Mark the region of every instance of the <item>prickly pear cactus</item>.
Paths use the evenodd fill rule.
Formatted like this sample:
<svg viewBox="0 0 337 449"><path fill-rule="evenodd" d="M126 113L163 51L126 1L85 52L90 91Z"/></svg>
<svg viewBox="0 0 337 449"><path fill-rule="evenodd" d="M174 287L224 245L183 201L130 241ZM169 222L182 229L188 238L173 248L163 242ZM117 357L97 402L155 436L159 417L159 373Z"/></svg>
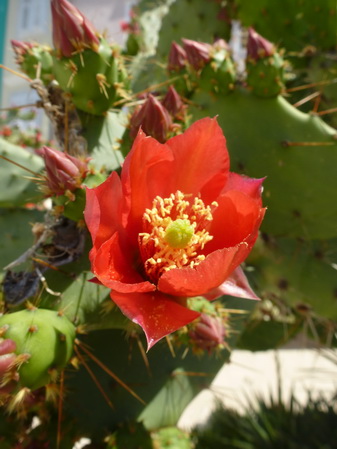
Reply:
<svg viewBox="0 0 337 449"><path fill-rule="evenodd" d="M66 0L51 0L54 49L19 41L12 41L17 63L37 92L54 131L56 142L26 149L8 141L12 124L2 126L0 145L0 208L2 288L0 299L0 398L5 416L0 425L0 442L16 448L71 448L80 437L89 437L93 448L193 448L189 437L175 427L184 408L204 386L208 385L236 345L254 350L274 348L300 333L327 345L335 345L336 321L336 190L337 142L334 115L335 0L319 6L318 2L289 2L288 16L281 20L279 6L268 0L205 3L192 0L141 1L132 11L130 23L122 25L132 38L124 50L107 41L75 6ZM321 66L330 67L321 95L301 83L322 76ZM235 20L242 20L241 61L235 51L238 36L229 33ZM311 35L318 54L305 49ZM33 416L38 416L42 424L31 430ZM226 137L231 167L227 159L222 131ZM317 12L316 27L307 26ZM308 99L298 95L308 88ZM205 268L212 255L211 271Z"/></svg>

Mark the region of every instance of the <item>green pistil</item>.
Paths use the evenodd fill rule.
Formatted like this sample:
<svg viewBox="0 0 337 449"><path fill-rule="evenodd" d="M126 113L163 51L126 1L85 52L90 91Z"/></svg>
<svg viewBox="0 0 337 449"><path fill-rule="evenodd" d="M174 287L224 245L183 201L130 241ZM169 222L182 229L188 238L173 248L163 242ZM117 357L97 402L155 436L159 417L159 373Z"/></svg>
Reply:
<svg viewBox="0 0 337 449"><path fill-rule="evenodd" d="M194 234L194 227L191 225L189 220L185 219L177 219L168 225L166 229L165 235L165 239L169 246L173 248L179 248L181 249L186 247Z"/></svg>

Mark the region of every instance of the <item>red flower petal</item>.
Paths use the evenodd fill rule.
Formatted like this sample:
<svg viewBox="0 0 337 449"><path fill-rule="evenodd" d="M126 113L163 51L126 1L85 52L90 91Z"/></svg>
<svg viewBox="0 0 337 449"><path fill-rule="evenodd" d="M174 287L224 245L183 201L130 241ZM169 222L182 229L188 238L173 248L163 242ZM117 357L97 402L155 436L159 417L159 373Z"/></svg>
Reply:
<svg viewBox="0 0 337 449"><path fill-rule="evenodd" d="M159 143L155 139L148 137L140 130L134 142L132 149L125 160L122 171L122 179L123 191L127 205L130 210L128 232L131 234L128 236L136 242L140 231L142 219L145 209L151 207L153 199L157 195L166 197L170 192L167 183L172 174L172 154L167 146Z"/></svg>
<svg viewBox="0 0 337 449"><path fill-rule="evenodd" d="M92 270L100 282L107 287L124 293L132 292L148 292L156 289L155 285L154 285L149 282L144 280L135 267L137 261L132 259L132 252L126 247L122 247L118 233L116 232L112 237L101 245L99 249L95 251L93 258L90 252L90 258L92 261Z"/></svg>
<svg viewBox="0 0 337 449"><path fill-rule="evenodd" d="M222 284L242 261L247 257L248 251L248 243L242 243L234 247L215 251L207 256L206 259L194 268L188 268L172 269L164 273L160 278L158 282L158 290L171 295L191 297L205 294Z"/></svg>
<svg viewBox="0 0 337 449"><path fill-rule="evenodd" d="M262 192L262 184L265 178L258 179L252 178L234 173L230 172L228 180L224 190L222 191L224 192L232 190L236 190L246 194L252 198L256 199L261 206L262 202L261 196Z"/></svg>
<svg viewBox="0 0 337 449"><path fill-rule="evenodd" d="M256 296L256 295L250 286L248 280L245 275L241 267L240 266L234 270L234 271L228 278L225 282L218 287L214 289L204 296L209 300L213 300L221 296L226 295L234 296L234 297L250 299L255 300L259 300L260 298Z"/></svg>
<svg viewBox="0 0 337 449"><path fill-rule="evenodd" d="M262 210L258 202L254 199L238 191L232 190L220 196L217 200L218 206L213 213L213 220L210 225L209 232L214 238L207 244L206 249L207 253L212 252L219 248L233 247L244 241L250 234L255 233L257 226L261 221Z"/></svg>
<svg viewBox="0 0 337 449"><path fill-rule="evenodd" d="M197 312L193 311L179 304L166 295L159 292L149 293L122 294L112 291L111 298L128 318L142 327L146 336L148 344L148 350L157 342L162 338L194 320L201 315Z"/></svg>
<svg viewBox="0 0 337 449"><path fill-rule="evenodd" d="M229 158L226 145L226 140L220 127L215 119L205 118L196 122L182 134L174 137L168 140L167 144L172 150L175 162L175 170L170 174L174 179L174 184L173 193L177 190L187 193L191 193L197 195L201 193L202 199L207 203L211 202L216 199L226 182L229 170Z"/></svg>
<svg viewBox="0 0 337 449"><path fill-rule="evenodd" d="M95 253L100 246L114 234L117 230L121 228L122 222L122 192L120 179L116 172L113 172L108 179L96 188L86 190L86 206L84 211L84 215L87 226L91 234L94 247L92 251L91 258L93 258Z"/></svg>

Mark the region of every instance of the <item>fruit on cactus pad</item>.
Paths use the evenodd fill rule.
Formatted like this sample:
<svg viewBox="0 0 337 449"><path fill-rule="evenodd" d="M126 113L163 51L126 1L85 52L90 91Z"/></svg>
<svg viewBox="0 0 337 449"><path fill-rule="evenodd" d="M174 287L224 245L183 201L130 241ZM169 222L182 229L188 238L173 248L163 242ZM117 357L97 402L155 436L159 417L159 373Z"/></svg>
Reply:
<svg viewBox="0 0 337 449"><path fill-rule="evenodd" d="M40 78L47 86L53 79L52 67L53 63L51 52L51 48L45 45L40 45L36 43L25 42L16 40L11 40L12 47L15 53L16 62L24 73L26 73L31 79Z"/></svg>
<svg viewBox="0 0 337 449"><path fill-rule="evenodd" d="M34 390L48 383L55 377L53 371L58 372L66 365L72 354L75 335L75 326L61 313L52 310L40 309L31 306L29 309L2 315L0 318L0 332L5 341L9 341L11 345L15 344L14 348L16 355L16 365L18 373L18 385L21 387L26 387Z"/></svg>
<svg viewBox="0 0 337 449"><path fill-rule="evenodd" d="M85 219L93 241L93 247L90 252L91 267L96 281L111 289L111 297L124 314L143 328L150 348L160 339L199 317L201 313L188 309L187 297L210 295L211 300L224 293L226 282L235 282L237 271L252 249L265 211L261 200L262 180L229 173L229 158L225 139L216 119L205 118L196 122L186 131L162 144L140 130L122 168L121 179L114 171L107 180L96 188L87 190ZM241 276L238 296L256 299L247 285L246 294Z"/></svg>
<svg viewBox="0 0 337 449"><path fill-rule="evenodd" d="M259 34L251 27L248 30L247 54L247 56L249 59L257 61L259 59L272 56L276 50L274 44L264 38Z"/></svg>
<svg viewBox="0 0 337 449"><path fill-rule="evenodd" d="M51 4L53 21L53 38L56 51L53 52L53 73L61 88L70 95L72 101L77 108L90 114L101 115L110 109L113 105L126 96L126 92L129 88L129 81L119 49L116 45L110 45L93 27L83 14L66 0L53 0Z"/></svg>
<svg viewBox="0 0 337 449"><path fill-rule="evenodd" d="M94 50L98 47L99 43L98 34L93 26L87 18L73 5L66 0L52 0L51 5L53 32L53 42L56 49L62 56L69 57L76 52L81 51L85 48L90 48Z"/></svg>
<svg viewBox="0 0 337 449"><path fill-rule="evenodd" d="M212 47L209 43L199 42L187 39L182 39L186 56L188 61L195 70L201 69L204 65L210 61L210 54Z"/></svg>
<svg viewBox="0 0 337 449"><path fill-rule="evenodd" d="M285 63L280 53L276 51L275 46L270 42L258 34L253 28L249 28L248 32L247 53L247 61L246 65L247 73L247 84L254 94L261 97L275 97L284 91L284 69Z"/></svg>

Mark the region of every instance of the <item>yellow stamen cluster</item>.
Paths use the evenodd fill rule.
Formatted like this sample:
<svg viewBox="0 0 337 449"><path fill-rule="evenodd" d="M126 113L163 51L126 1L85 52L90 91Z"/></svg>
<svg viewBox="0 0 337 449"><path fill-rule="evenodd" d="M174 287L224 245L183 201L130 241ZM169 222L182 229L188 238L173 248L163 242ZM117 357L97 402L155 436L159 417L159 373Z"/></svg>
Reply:
<svg viewBox="0 0 337 449"><path fill-rule="evenodd" d="M139 234L139 244L146 273L153 281L157 281L163 272L176 268L188 267L193 268L205 259L205 255L200 253L208 242L213 238L206 229L212 220L212 208L217 206L216 201L206 207L201 198L190 195L185 195L178 191L167 198L162 198L158 196L153 200L152 209L146 209L143 218L144 232ZM190 202L186 197L192 198Z"/></svg>

